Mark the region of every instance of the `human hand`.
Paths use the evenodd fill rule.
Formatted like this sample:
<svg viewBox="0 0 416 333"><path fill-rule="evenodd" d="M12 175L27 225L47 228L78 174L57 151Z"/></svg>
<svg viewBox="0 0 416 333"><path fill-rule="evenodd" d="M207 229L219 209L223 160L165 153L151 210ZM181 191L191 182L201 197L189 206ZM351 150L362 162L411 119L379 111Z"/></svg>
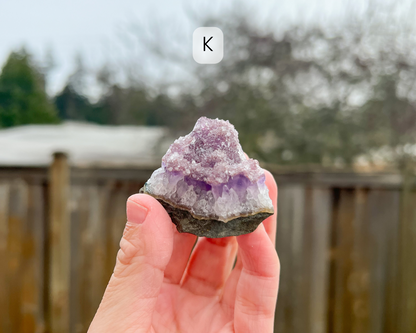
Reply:
<svg viewBox="0 0 416 333"><path fill-rule="evenodd" d="M130 197L127 202L127 223L121 240L115 268L101 303L89 329L89 333L169 332L198 333L237 332L248 332L271 333L273 328L275 306L277 298L280 268L278 257L274 247L275 241L277 202L277 187L272 175L266 170L266 182L274 206L275 214L267 219L252 233L236 237L228 237L219 239L199 238L194 248L197 237L190 234L178 233L169 216L162 206L153 197L143 194L137 194ZM238 252L236 266L232 268Z"/></svg>

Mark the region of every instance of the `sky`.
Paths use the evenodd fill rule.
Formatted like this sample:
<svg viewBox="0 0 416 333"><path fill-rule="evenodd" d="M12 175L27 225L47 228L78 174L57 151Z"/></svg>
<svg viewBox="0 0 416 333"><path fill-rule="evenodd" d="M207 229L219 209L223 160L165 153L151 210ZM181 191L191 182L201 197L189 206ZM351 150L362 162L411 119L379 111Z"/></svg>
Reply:
<svg viewBox="0 0 416 333"><path fill-rule="evenodd" d="M216 15L231 9L233 3L245 6L260 25L264 22L272 22L277 28L282 25L294 23L323 22L335 22L344 14L347 9L364 10L363 0L242 0L238 1L202 0L161 0L157 1L140 0L0 0L0 64L4 63L9 53L24 46L39 61L44 60L48 52L53 55L56 65L48 79L48 93L54 94L62 89L68 76L74 69L74 60L79 53L83 56L87 67L97 68L107 63L121 63L137 58L143 66L156 75L164 75L162 60L153 59L147 63L133 31L139 31L153 41L166 38L174 38L179 48L179 52L183 52L191 57L191 44L192 33L197 27L191 17L202 17L208 13ZM95 94L92 87L90 93Z"/></svg>

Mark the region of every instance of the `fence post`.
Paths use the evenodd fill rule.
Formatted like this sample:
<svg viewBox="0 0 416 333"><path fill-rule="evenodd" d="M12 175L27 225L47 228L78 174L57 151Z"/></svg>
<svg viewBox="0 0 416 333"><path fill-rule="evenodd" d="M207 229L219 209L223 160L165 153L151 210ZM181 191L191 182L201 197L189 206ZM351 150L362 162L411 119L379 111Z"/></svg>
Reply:
<svg viewBox="0 0 416 333"><path fill-rule="evenodd" d="M69 211L70 171L67 154L60 152L53 153L53 161L50 167L49 174L49 254L48 258L49 264L49 300L48 319L51 333L65 333L69 332L70 322L69 304L70 298L70 219Z"/></svg>

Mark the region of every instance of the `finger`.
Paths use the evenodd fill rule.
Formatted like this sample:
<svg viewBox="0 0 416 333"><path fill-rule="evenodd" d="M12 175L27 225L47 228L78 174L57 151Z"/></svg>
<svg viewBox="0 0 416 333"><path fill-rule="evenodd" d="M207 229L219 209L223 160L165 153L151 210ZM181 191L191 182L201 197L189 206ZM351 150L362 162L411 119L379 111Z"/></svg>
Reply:
<svg viewBox="0 0 416 333"><path fill-rule="evenodd" d="M275 245L276 231L277 205L277 198L278 192L276 183L273 176L268 170L264 170L266 178L265 182L268 187L269 191L269 195L272 201L274 209L274 214L263 221L263 224L266 231L274 246ZM241 273L242 267L242 262L240 257L240 253L238 253L237 260L236 264L233 270L225 284L223 297L222 302L227 308L234 309L236 292L239 277Z"/></svg>
<svg viewBox="0 0 416 333"><path fill-rule="evenodd" d="M127 223L121 240L115 268L106 290L102 301L91 325L89 332L109 332L146 331L150 328L152 315L163 281L164 271L171 257L173 245L173 236L172 223L169 216L159 202L150 196L143 194L137 194L130 197L127 202Z"/></svg>
<svg viewBox="0 0 416 333"><path fill-rule="evenodd" d="M235 259L237 248L237 243L235 237L215 238L200 238L192 254L182 282L182 288L188 290L196 295L209 296L219 295L222 291L224 284L232 269Z"/></svg>
<svg viewBox="0 0 416 333"><path fill-rule="evenodd" d="M240 254L238 254L236 263L225 284L221 302L225 306L224 310L227 311L229 310L232 314L234 311L235 301L236 295L236 291L241 272L243 267Z"/></svg>
<svg viewBox="0 0 416 333"><path fill-rule="evenodd" d="M238 282L236 293L234 312L234 327L236 332L273 332L273 327L274 315L278 289L280 266L276 251L264 228L261 224L254 232L237 237L237 241L239 246L239 252L243 267Z"/></svg>
<svg viewBox="0 0 416 333"><path fill-rule="evenodd" d="M191 234L185 233L179 233L173 224L174 231L173 250L171 258L165 270L165 281L171 283L175 284L179 284L181 280L190 257L191 252L194 245L197 239L197 236Z"/></svg>
<svg viewBox="0 0 416 333"><path fill-rule="evenodd" d="M274 209L274 214L263 221L263 224L267 233L272 241L273 245L275 245L276 233L277 210L277 206L278 190L277 185L273 176L268 170L264 170L265 172L266 179L265 181L269 191L269 196L272 201Z"/></svg>

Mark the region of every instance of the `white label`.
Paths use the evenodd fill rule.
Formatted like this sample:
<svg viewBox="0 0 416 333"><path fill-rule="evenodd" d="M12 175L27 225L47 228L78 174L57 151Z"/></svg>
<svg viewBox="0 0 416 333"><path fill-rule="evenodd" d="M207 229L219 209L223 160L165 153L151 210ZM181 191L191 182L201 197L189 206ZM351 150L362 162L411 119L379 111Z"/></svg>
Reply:
<svg viewBox="0 0 416 333"><path fill-rule="evenodd" d="M194 31L193 36L193 57L196 62L200 64L216 64L220 62L223 58L223 51L224 47L223 42L223 32L219 28L215 27L199 27Z"/></svg>

